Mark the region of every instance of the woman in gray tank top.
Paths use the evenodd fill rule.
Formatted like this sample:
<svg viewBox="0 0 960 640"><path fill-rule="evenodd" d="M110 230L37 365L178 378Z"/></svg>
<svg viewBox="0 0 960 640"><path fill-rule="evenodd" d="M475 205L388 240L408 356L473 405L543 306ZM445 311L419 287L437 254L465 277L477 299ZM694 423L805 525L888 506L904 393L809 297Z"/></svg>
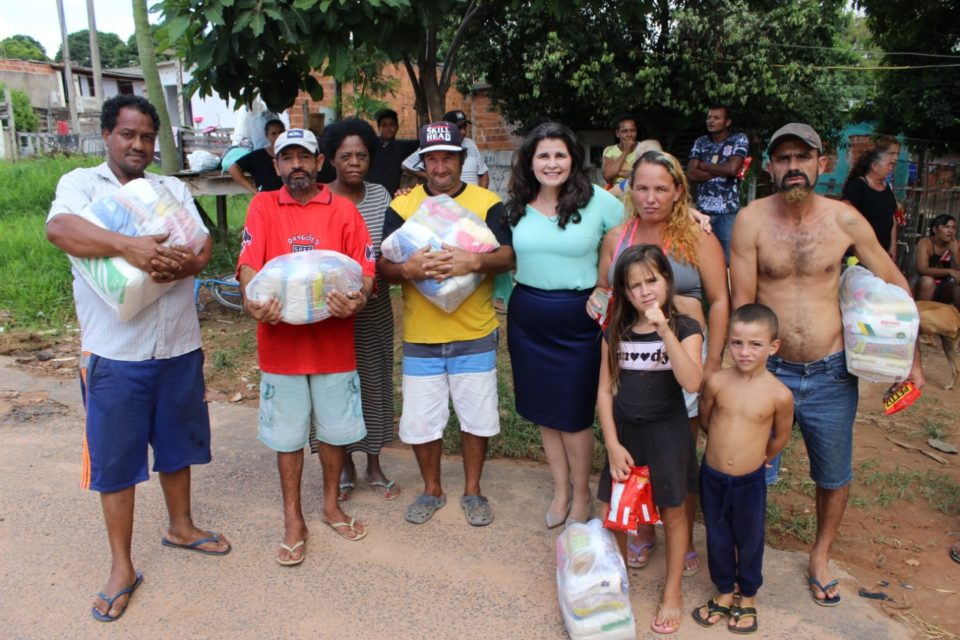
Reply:
<svg viewBox="0 0 960 640"><path fill-rule="evenodd" d="M704 371L704 379L720 368L730 311L726 265L722 248L716 237L702 230L694 220L687 179L680 164L674 156L660 151L648 151L638 158L632 169L625 199L626 221L606 234L601 250L598 285L587 306L588 313L595 317L598 301L608 289L616 259L626 247L641 244L656 244L663 250L671 264L675 279L675 300L679 311L696 319L705 330L708 326ZM652 526L641 526L636 538L632 538L628 552L628 565L638 568L645 566L655 545L656 535ZM700 559L693 547L691 534L683 575L691 575L699 570ZM686 399L695 440L699 430L697 406L699 394L691 394ZM697 498L692 494L687 497L686 506L691 529ZM704 313L705 303L708 310L709 322Z"/></svg>

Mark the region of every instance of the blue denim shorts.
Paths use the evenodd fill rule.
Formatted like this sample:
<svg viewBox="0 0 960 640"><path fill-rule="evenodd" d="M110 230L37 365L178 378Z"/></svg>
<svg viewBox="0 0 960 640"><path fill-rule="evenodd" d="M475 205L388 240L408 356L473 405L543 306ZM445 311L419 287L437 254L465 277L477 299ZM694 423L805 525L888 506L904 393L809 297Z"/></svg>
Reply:
<svg viewBox="0 0 960 640"><path fill-rule="evenodd" d="M366 429L362 414L359 375L354 370L349 372L305 375L287 375L262 372L261 385L258 439L271 449L280 452L296 452L308 445L312 423L316 430L316 437L322 443L341 446L357 442L365 437Z"/></svg>
<svg viewBox="0 0 960 640"><path fill-rule="evenodd" d="M794 415L806 445L810 466L810 475L818 487L826 489L840 489L852 481L853 428L858 404L858 378L847 371L844 353L838 352L817 361L806 363L789 362L774 355L767 360L767 368L790 389L794 397ZM767 470L767 484L777 481L781 456L777 456Z"/></svg>

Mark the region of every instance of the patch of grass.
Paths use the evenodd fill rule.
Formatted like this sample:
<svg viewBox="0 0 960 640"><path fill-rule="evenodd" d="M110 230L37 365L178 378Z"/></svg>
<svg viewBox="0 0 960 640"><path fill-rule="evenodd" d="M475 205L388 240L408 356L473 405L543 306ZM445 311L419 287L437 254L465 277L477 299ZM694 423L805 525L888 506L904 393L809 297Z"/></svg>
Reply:
<svg viewBox="0 0 960 640"><path fill-rule="evenodd" d="M898 464L892 471L883 471L872 465L867 472L859 474L860 484L869 489L875 491L874 502L881 507L886 507L900 500L912 501L919 496L926 500L930 506L947 515L960 515L960 484L949 476L935 470L928 470L924 472L902 469ZM864 471L865 465L861 464L860 471ZM871 499L860 495L863 500Z"/></svg>
<svg viewBox="0 0 960 640"><path fill-rule="evenodd" d="M775 518L770 517L771 513L770 505L768 503L768 524L771 529L783 535L790 535L805 544L812 544L816 535L816 517L814 513L802 513L798 515L786 514L778 507L775 511Z"/></svg>
<svg viewBox="0 0 960 640"><path fill-rule="evenodd" d="M947 437L951 432L947 424L929 417L924 417L922 426L923 428L924 435L929 438L941 440Z"/></svg>
<svg viewBox="0 0 960 640"><path fill-rule="evenodd" d="M62 325L74 317L70 269L65 255L45 239L45 220L55 196L56 184L61 176L74 168L92 166L100 162L100 158L80 156L60 156L0 163L0 212L0 223L5 228L0 240L0 304L9 317L5 322L8 327L39 328Z"/></svg>
<svg viewBox="0 0 960 640"><path fill-rule="evenodd" d="M935 470L929 470L917 477L918 491L921 496L927 500L929 504L941 512L949 516L955 516L960 515L960 483L948 476Z"/></svg>
<svg viewBox="0 0 960 640"><path fill-rule="evenodd" d="M0 163L0 222L5 230L0 237L0 308L5 326L38 329L61 326L75 317L72 293L72 277L67 257L45 239L45 220L55 196L57 183L62 176L75 168L96 166L102 162L101 156L52 156ZM234 271L240 244L240 229L245 219L250 197L228 197L228 218L231 230L227 237L215 242L214 255L208 268L209 273L228 273ZM215 201L212 196L199 199L207 211L215 216Z"/></svg>
<svg viewBox="0 0 960 640"><path fill-rule="evenodd" d="M227 373L233 371L237 367L235 356L236 354L231 350L218 349L213 351L212 358L212 363L215 370L220 373Z"/></svg>

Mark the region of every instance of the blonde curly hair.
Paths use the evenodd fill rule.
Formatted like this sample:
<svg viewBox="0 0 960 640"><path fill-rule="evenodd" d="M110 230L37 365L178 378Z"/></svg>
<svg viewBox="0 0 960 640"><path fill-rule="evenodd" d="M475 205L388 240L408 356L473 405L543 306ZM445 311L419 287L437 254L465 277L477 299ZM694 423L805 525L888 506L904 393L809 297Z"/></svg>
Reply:
<svg viewBox="0 0 960 640"><path fill-rule="evenodd" d="M689 191L689 185L680 162L672 155L664 151L651 150L642 154L635 162L631 170L629 181L629 189L623 196L627 222L637 219L639 215L633 204L631 194L636 173L641 164L652 164L664 168L672 178L675 187L682 193L674 204L670 215L661 233L661 244L665 251L681 262L689 264L695 267L699 267L698 252L699 239L696 222L691 219L689 211L691 205Z"/></svg>

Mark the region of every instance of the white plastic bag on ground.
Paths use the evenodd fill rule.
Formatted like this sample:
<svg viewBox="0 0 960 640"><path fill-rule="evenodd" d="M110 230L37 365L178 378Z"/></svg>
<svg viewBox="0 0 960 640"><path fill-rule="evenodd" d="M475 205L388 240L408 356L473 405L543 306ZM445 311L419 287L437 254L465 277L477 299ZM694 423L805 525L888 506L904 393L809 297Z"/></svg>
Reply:
<svg viewBox="0 0 960 640"><path fill-rule="evenodd" d="M625 565L612 534L604 528L600 519L594 519L585 524L577 523L569 525L557 539L557 585L561 611L568 633L576 640L589 638L606 639L633 638L635 634L635 624L629 597L629 584Z"/></svg>
<svg viewBox="0 0 960 640"><path fill-rule="evenodd" d="M849 373L873 382L894 382L906 379L911 369L919 325L919 315L913 299L902 288L885 282L862 267L853 266L846 269L840 278L840 301L846 362Z"/></svg>
<svg viewBox="0 0 960 640"><path fill-rule="evenodd" d="M281 255L268 261L246 287L246 296L253 301L265 302L275 297L281 301L281 320L289 324L306 324L319 322L331 317L326 302L327 293L335 290L345 293L358 290L362 287L362 271L360 265L350 257L334 251L324 250L312 250Z"/></svg>
<svg viewBox="0 0 960 640"><path fill-rule="evenodd" d="M184 245L198 255L208 237L202 226L176 198L162 185L151 183L145 179L137 179L129 182L113 194L88 205L77 215L100 227L129 236L139 236L170 233L165 245ZM155 283L148 274L119 257L101 258L80 258L69 256L70 262L84 280L106 304L115 310L120 320L129 320L163 294L173 283Z"/></svg>
<svg viewBox="0 0 960 640"><path fill-rule="evenodd" d="M426 246L439 250L443 244L458 247L472 253L489 253L499 247L498 241L482 219L462 206L448 195L425 198L417 210L399 229L383 240L381 247L382 254L389 260L396 263L406 262L410 255ZM431 302L448 313L453 311L474 292L485 275L476 273L449 278L441 282L431 279L413 281L414 286Z"/></svg>
<svg viewBox="0 0 960 640"><path fill-rule="evenodd" d="M627 609L606 610L597 612L584 617L576 616L561 597L560 602L561 613L565 627L572 640L633 640L636 636L636 623L631 610Z"/></svg>

